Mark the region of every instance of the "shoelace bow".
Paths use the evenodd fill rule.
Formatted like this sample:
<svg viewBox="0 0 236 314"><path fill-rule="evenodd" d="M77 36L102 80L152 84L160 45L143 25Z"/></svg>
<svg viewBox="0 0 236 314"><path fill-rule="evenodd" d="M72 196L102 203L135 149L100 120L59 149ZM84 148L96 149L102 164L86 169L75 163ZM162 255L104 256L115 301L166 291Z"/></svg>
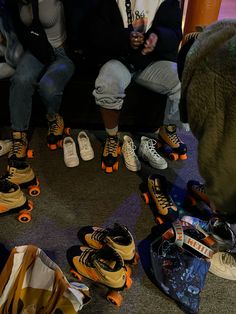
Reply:
<svg viewBox="0 0 236 314"><path fill-rule="evenodd" d="M231 266L232 267L236 267L236 259L230 254L226 252L222 254L222 259L223 263L224 263Z"/></svg>
<svg viewBox="0 0 236 314"><path fill-rule="evenodd" d="M163 208L165 208L173 205L173 203L168 196L169 195L164 194L157 179L155 179L155 184L154 182L155 190L154 192L158 200L158 201Z"/></svg>

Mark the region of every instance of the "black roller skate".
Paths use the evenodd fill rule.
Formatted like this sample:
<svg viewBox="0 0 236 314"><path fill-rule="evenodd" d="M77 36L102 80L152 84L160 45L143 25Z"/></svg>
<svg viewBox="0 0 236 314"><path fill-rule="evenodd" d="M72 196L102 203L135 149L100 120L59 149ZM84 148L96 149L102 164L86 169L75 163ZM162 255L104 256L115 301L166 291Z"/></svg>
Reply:
<svg viewBox="0 0 236 314"><path fill-rule="evenodd" d="M113 228L102 228L94 226L86 226L80 229L78 233L78 237L83 244L90 247L95 249L99 249L106 245L110 246L114 249L119 253L126 263L136 265L138 262L139 258L138 254L135 249L135 245L133 237L126 226L123 226L117 223L115 223Z"/></svg>
<svg viewBox="0 0 236 314"><path fill-rule="evenodd" d="M145 185L146 191L143 191L142 195L144 200L146 204L154 204L153 212L154 214L156 223L161 224L165 222L173 222L179 218L179 213L177 207L169 194L167 190L165 178L159 175L155 174L149 176L147 181L147 185Z"/></svg>
<svg viewBox="0 0 236 314"><path fill-rule="evenodd" d="M121 152L121 148L119 145L119 141L118 136L110 136L108 135L106 139L102 156L102 169L105 170L106 173L111 173L114 171L118 171L119 163L119 156Z"/></svg>
<svg viewBox="0 0 236 314"><path fill-rule="evenodd" d="M31 219L31 212L33 208L33 204L32 201L28 201L18 185L11 182L5 179L0 179L0 215L2 215L12 213L18 213L18 221L25 223L29 222Z"/></svg>
<svg viewBox="0 0 236 314"><path fill-rule="evenodd" d="M121 256L112 248L108 246L103 247L97 250L84 246L74 246L69 248L67 252L67 258L69 263L71 267L71 273L80 281L84 277L88 278L97 283L107 287L109 291L106 296L106 299L115 305L120 306L123 298L120 292L126 288L130 288L132 284L132 280L130 277L130 269L125 267L124 262Z"/></svg>
<svg viewBox="0 0 236 314"><path fill-rule="evenodd" d="M48 116L48 127L49 127L48 131L47 140L47 144L50 149L51 150L55 150L58 148L62 148L63 146L63 135L69 135L70 133L70 129L68 128L64 128L64 122L62 117L58 114L57 114L52 117L52 118Z"/></svg>
<svg viewBox="0 0 236 314"><path fill-rule="evenodd" d="M161 150L164 154L168 156L169 159L174 160L180 159L183 160L187 159L187 148L185 144L180 140L176 132L176 125L172 124L171 125L167 125L161 126L158 135L158 139L156 144L156 148L157 150Z"/></svg>

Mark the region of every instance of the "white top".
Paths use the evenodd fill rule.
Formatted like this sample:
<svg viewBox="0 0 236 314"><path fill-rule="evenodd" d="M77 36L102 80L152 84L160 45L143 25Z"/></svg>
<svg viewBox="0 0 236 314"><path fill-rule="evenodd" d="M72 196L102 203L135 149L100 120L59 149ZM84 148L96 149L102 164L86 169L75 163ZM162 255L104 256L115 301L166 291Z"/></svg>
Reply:
<svg viewBox="0 0 236 314"><path fill-rule="evenodd" d="M157 11L160 6L165 0L131 0L132 22L133 27L135 31L138 31L144 33L151 27L154 18ZM125 29L126 28L128 27L128 22L126 10L125 1L123 0L116 0L117 3L121 13Z"/></svg>
<svg viewBox="0 0 236 314"><path fill-rule="evenodd" d="M66 38L66 34L64 16L64 11L62 2L59 0L39 0L39 17L40 21L46 32L48 39L52 46L56 48L62 45ZM20 3L20 17L23 23L28 26L31 24L33 16L32 15L32 4L25 5Z"/></svg>

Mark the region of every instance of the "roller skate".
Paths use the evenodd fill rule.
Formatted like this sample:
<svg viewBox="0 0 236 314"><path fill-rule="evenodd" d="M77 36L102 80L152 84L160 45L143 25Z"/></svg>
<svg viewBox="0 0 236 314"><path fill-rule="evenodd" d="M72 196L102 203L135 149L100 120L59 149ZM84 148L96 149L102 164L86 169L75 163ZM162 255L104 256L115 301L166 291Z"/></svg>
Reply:
<svg viewBox="0 0 236 314"><path fill-rule="evenodd" d="M130 277L131 271L128 267L127 269L121 256L112 248L108 246L105 246L98 250L94 249L84 246L74 246L69 248L67 252L67 258L69 263L71 267L71 273L80 281L85 277L108 288L109 290L105 298L110 302L119 307L121 305L123 297L122 298L121 291L125 288L130 288L132 284L132 280Z"/></svg>
<svg viewBox="0 0 236 314"><path fill-rule="evenodd" d="M179 213L177 207L169 194L167 190L165 178L159 175L155 174L149 176L147 182L147 186L145 186L146 191L143 190L142 196L146 204L154 204L153 212L155 217L156 224L162 224L165 222L173 222L179 218ZM144 186L143 189L144 190Z"/></svg>
<svg viewBox="0 0 236 314"><path fill-rule="evenodd" d="M29 222L31 219L31 212L33 208L33 204L32 201L28 201L18 185L11 182L5 179L0 179L0 215L2 215L12 213L18 213L18 221L25 223Z"/></svg>
<svg viewBox="0 0 236 314"><path fill-rule="evenodd" d="M2 177L13 183L17 184L23 189L27 189L30 196L37 196L41 193L40 192L39 182L34 173L31 167L25 162L20 161L16 160L9 160L6 174Z"/></svg>
<svg viewBox="0 0 236 314"><path fill-rule="evenodd" d="M49 127L48 131L47 140L47 145L50 149L51 150L55 150L58 148L62 148L63 146L63 135L69 135L70 133L70 129L68 128L64 128L64 122L62 117L58 114L55 114L52 119L48 115L48 127Z"/></svg>
<svg viewBox="0 0 236 314"><path fill-rule="evenodd" d="M165 155L167 155L169 159L173 160L177 160L179 159L183 160L187 159L187 148L185 144L180 140L176 132L176 125L172 124L168 125L161 126L158 135L157 143L156 144L156 148L158 151L162 151Z"/></svg>
<svg viewBox="0 0 236 314"><path fill-rule="evenodd" d="M33 158L34 154L33 150L29 149L29 146L26 132L17 131L13 131L12 134L12 141L11 139L12 144L10 147L9 153L8 156L8 160L14 160L25 161L27 157L29 158Z"/></svg>
<svg viewBox="0 0 236 314"><path fill-rule="evenodd" d="M110 246L118 252L127 264L137 265L139 258L138 254L135 249L135 245L134 240L132 235L129 231L128 228L117 223L115 223L113 228L103 228L92 226L86 226L80 229L78 233L78 237L83 244L90 247L95 249L99 249L106 245Z"/></svg>
<svg viewBox="0 0 236 314"><path fill-rule="evenodd" d="M105 170L106 173L111 173L114 171L118 171L119 163L119 156L121 152L121 149L119 145L119 140L117 135L115 136L111 136L107 135L102 156L102 169Z"/></svg>
<svg viewBox="0 0 236 314"><path fill-rule="evenodd" d="M187 187L188 193L185 200L185 206L188 211L193 212L198 216L200 215L203 219L211 218L214 214L211 208L211 204L209 199L206 193L204 184L203 184L196 180L189 180L187 184Z"/></svg>

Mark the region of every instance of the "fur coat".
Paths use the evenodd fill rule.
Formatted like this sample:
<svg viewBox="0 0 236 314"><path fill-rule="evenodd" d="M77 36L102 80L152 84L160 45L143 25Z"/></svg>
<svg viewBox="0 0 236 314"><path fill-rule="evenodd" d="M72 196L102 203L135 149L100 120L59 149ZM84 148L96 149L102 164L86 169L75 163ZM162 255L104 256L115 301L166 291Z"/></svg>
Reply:
<svg viewBox="0 0 236 314"><path fill-rule="evenodd" d="M236 19L229 19L216 22L207 27L198 37L194 42L187 55L182 77L182 92L180 104L181 121L189 122L191 130L198 140L198 163L200 172L206 183L207 194L218 210L231 222L236 222Z"/></svg>

